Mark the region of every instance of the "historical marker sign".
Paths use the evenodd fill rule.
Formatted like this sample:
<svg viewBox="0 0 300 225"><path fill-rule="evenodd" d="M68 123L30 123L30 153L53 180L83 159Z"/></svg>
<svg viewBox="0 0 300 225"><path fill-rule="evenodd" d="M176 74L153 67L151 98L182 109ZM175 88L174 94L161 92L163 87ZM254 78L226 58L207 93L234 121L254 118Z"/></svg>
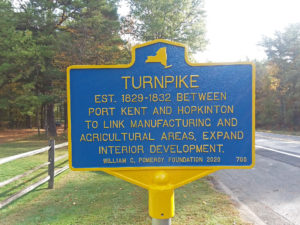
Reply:
<svg viewBox="0 0 300 225"><path fill-rule="evenodd" d="M128 65L100 66L72 66L68 68L69 141L70 161L71 168L77 170L98 170L110 168L184 168L196 168L203 167L209 169L236 168L251 168L254 164L254 66L248 63L224 64L192 64L187 61L186 51L183 45L163 40L159 40L136 46L133 50L132 63Z"/></svg>

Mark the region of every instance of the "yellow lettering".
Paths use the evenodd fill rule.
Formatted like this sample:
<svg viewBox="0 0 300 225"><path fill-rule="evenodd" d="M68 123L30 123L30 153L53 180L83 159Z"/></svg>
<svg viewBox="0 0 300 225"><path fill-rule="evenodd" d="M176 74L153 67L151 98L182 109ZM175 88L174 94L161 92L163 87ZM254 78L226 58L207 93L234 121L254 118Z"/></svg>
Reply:
<svg viewBox="0 0 300 225"><path fill-rule="evenodd" d="M95 95L95 103L101 103L100 99L99 101L100 96L101 95Z"/></svg>
<svg viewBox="0 0 300 225"><path fill-rule="evenodd" d="M197 80L193 79L199 77L199 75L190 75L190 87L193 88L199 88L199 86L198 85L194 85L194 83L197 83Z"/></svg>
<svg viewBox="0 0 300 225"><path fill-rule="evenodd" d="M146 84L149 84L152 90L153 88L152 81L152 77L150 76L144 76L143 79L143 87L145 90Z"/></svg>
<svg viewBox="0 0 300 225"><path fill-rule="evenodd" d="M129 76L124 76L120 78L125 79L125 89L128 89L128 81L127 80L131 77Z"/></svg>
<svg viewBox="0 0 300 225"><path fill-rule="evenodd" d="M184 80L187 78L187 74L185 77L184 75L183 80L180 75L179 77L179 88L181 88L181 84L183 83L186 88L190 88L189 87L185 82Z"/></svg>

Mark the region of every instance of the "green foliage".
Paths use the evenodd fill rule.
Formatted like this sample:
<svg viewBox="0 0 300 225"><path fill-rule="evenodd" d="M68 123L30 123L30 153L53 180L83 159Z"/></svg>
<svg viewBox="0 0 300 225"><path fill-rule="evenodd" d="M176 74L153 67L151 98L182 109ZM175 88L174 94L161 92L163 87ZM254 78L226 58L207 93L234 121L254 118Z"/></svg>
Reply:
<svg viewBox="0 0 300 225"><path fill-rule="evenodd" d="M61 31L59 34L59 41L60 51L56 54L55 63L64 70L68 66L72 64L82 65L83 64L89 64L91 65L124 63L128 61L129 57L129 52L124 49L124 43L119 36L120 26L117 14L117 9L115 5L104 0L97 0L89 1L83 0L80 13L74 14L72 18L59 27Z"/></svg>
<svg viewBox="0 0 300 225"><path fill-rule="evenodd" d="M257 72L258 76L257 95L257 121L259 126L271 126L281 128L287 128L300 129L300 24L292 24L283 32L276 32L273 38L264 38L262 45L265 49L268 59L264 64L259 66Z"/></svg>
<svg viewBox="0 0 300 225"><path fill-rule="evenodd" d="M42 0L20 1L18 9L14 11L11 4L5 0L0 0L0 100L0 126L6 119L12 127L23 126L25 120L32 118L36 126L43 126L47 123L52 129L55 122L54 117L48 114L54 114L54 103L63 105L66 100L65 89L66 85L65 72L67 66L75 64L101 64L124 63L128 61L129 55L119 35L120 26L114 1L97 0L54 1Z"/></svg>
<svg viewBox="0 0 300 225"><path fill-rule="evenodd" d="M10 2L6 0L0 0L0 119L0 124L8 120L10 127L23 127L26 121L26 126L51 127L50 132L54 126L54 105L65 105L66 99L65 89L66 85L65 72L67 66L77 64L113 64L128 63L130 55L125 43L120 37L121 27L117 12L116 0L87 0L59 1L37 0L20 1L14 10ZM185 43L193 50L201 50L205 46L204 33L204 13L202 0L173 0L163 1L153 0L149 1L129 0L131 8L131 16L123 21L123 33L132 34L136 39L145 41L159 38L163 38Z"/></svg>
<svg viewBox="0 0 300 225"><path fill-rule="evenodd" d="M205 25L204 21L205 17L203 7L203 0L167 0L163 1L159 0L150 0L146 1L142 0L128 0L131 9L131 13L127 18L123 18L123 22L125 27L124 34L129 34L138 40L145 41L156 39L167 39L187 44L192 51L201 50L205 47L206 41L204 36L205 32Z"/></svg>
<svg viewBox="0 0 300 225"><path fill-rule="evenodd" d="M8 115L16 118L21 115L32 115L36 104L24 107L24 101L19 98L22 97L28 96L28 100L33 97L32 91L34 88L32 82L33 82L32 78L33 70L32 63L35 59L36 44L30 31L22 31L17 29L16 13L12 9L11 4L5 1L0 1L1 16L0 19L0 95L1 99L0 104L0 113L3 119ZM22 107L18 108L20 104Z"/></svg>

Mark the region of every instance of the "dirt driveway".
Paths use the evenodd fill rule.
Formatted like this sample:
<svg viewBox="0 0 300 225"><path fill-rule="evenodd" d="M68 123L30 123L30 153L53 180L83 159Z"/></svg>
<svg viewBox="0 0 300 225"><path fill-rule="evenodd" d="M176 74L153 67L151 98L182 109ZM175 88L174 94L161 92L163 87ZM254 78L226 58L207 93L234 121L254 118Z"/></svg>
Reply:
<svg viewBox="0 0 300 225"><path fill-rule="evenodd" d="M25 137L30 136L37 134L37 129L3 129L5 130L0 130L0 144L7 142L8 142L25 138ZM44 130L41 130L41 132L44 132Z"/></svg>

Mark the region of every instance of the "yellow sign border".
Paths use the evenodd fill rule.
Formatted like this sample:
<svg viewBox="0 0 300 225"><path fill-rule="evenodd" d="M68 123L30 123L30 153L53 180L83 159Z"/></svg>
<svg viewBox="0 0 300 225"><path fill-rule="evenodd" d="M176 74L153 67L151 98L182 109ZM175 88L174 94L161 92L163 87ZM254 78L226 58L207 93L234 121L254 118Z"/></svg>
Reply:
<svg viewBox="0 0 300 225"><path fill-rule="evenodd" d="M76 171L103 171L116 176L120 178L136 184L143 187L145 185L139 184L135 181L131 181L127 178L115 173L114 171L120 171L153 170L198 170L216 171L222 169L250 169L254 167L255 163L255 67L254 63L248 62L224 63L195 63L189 62L188 57L187 47L183 44L175 42L162 39L157 39L145 43L134 46L131 51L132 56L131 62L129 64L109 65L75 65L67 67L67 93L68 115L68 142L69 162L69 166L71 170ZM156 43L164 43L176 46L183 47L185 51L185 60L188 65L193 66L211 66L234 65L252 65L252 164L248 166L198 166L200 167L192 166L176 167L172 166L168 167L130 167L120 168L116 167L110 168L74 168L72 165L72 154L71 131L71 114L70 91L70 69L96 69L100 68L104 69L109 68L130 68L135 62L135 49L155 44ZM192 178L189 182L193 180Z"/></svg>

